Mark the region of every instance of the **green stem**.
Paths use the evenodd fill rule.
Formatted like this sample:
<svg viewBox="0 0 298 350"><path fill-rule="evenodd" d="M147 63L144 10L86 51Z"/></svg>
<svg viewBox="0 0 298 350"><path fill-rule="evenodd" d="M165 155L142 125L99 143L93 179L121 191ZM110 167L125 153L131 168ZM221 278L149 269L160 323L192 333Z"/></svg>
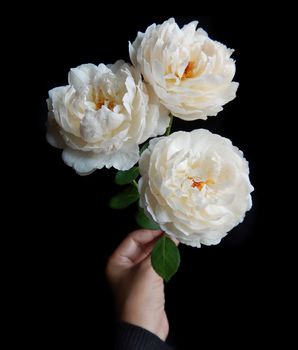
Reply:
<svg viewBox="0 0 298 350"><path fill-rule="evenodd" d="M165 136L166 136L170 135L171 131L171 129L173 121L173 117L172 113L169 114L170 118L170 122L168 128L166 129Z"/></svg>
<svg viewBox="0 0 298 350"><path fill-rule="evenodd" d="M137 188L135 189L138 189L138 185L136 181L137 180L133 180L132 184Z"/></svg>

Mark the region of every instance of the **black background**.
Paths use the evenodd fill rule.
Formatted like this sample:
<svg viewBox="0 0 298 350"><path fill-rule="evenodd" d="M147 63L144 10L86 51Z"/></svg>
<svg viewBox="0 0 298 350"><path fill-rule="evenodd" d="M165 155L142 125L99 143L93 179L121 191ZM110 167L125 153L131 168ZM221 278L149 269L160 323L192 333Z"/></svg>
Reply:
<svg viewBox="0 0 298 350"><path fill-rule="evenodd" d="M133 41L138 31L144 31L152 22L160 23L172 16L133 15L120 17L105 11L99 16L76 7L75 17L58 11L47 16L37 16L30 25L26 22L26 49L21 55L22 65L26 67L26 79L29 92L24 90L23 98L28 93L24 127L28 129L25 154L17 161L22 173L21 195L17 205L23 214L19 220L30 230L21 240L26 247L26 264L22 267L25 277L22 286L30 297L24 301L31 319L26 337L32 341L32 345L59 345L68 347L79 344L87 348L108 349L113 335L113 309L111 297L104 276L104 269L107 258L125 236L136 227L133 217L134 208L121 211L112 211L107 205L109 198L119 190L113 181L115 170L99 170L89 176L81 177L63 163L60 150L53 149L45 140L45 124L47 116L46 101L48 90L56 86L67 84L67 75L70 68L85 63L113 63L118 59L128 60L128 40ZM174 120L173 130L190 130L202 127L231 139L243 152L250 163L251 181L255 188L253 195L253 207L242 224L233 229L219 245L197 249L182 245L180 249L182 261L179 271L166 287L166 307L170 323L169 342L179 349L198 349L208 341L208 348L218 345L240 348L246 345L260 344L260 335L265 339L264 323L274 322L275 305L270 298L270 289L279 283L279 272L274 261L274 240L268 224L267 204L264 200L266 193L264 173L269 161L267 138L270 123L264 125L265 111L264 86L266 79L264 53L267 49L261 33L262 24L259 18L254 18L254 26L247 30L250 22L240 16L174 16L181 26L192 20L199 20L199 25L208 32L209 36L236 50L232 57L236 60L237 73L234 80L240 82L236 99L226 105L223 111L205 121L186 122L178 119Z"/></svg>

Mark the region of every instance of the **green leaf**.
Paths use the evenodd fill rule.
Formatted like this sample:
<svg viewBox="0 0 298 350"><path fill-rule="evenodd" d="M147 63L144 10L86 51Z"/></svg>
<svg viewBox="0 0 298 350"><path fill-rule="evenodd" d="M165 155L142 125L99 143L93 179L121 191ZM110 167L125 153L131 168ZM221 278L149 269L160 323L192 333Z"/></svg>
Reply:
<svg viewBox="0 0 298 350"><path fill-rule="evenodd" d="M136 166L126 171L119 171L116 173L115 180L116 184L121 185L129 184L130 183L138 177L139 173L139 168Z"/></svg>
<svg viewBox="0 0 298 350"><path fill-rule="evenodd" d="M143 208L139 208L135 218L138 225L142 228L154 230L159 230L160 228L158 224L148 217L146 215Z"/></svg>
<svg viewBox="0 0 298 350"><path fill-rule="evenodd" d="M109 206L114 209L122 209L127 207L139 199L139 195L138 191L136 187L132 185L130 185L130 186L126 188L118 194L114 196L110 199Z"/></svg>
<svg viewBox="0 0 298 350"><path fill-rule="evenodd" d="M178 249L174 242L170 238L163 236L156 242L153 250L151 256L151 262L154 269L167 283L171 278L177 271L180 264L180 254Z"/></svg>
<svg viewBox="0 0 298 350"><path fill-rule="evenodd" d="M149 145L149 141L145 142L147 143L144 143L140 149L140 153L139 151L140 155L147 149Z"/></svg>

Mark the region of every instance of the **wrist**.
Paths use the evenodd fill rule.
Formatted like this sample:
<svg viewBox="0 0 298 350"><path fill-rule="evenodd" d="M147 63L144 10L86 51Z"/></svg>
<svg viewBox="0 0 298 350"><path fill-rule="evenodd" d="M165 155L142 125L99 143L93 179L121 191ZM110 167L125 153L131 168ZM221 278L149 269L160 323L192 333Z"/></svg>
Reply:
<svg viewBox="0 0 298 350"><path fill-rule="evenodd" d="M173 350L170 346L153 333L139 326L124 322L122 322L117 325L117 345L122 349L134 349L153 350L157 349L162 350Z"/></svg>
<svg viewBox="0 0 298 350"><path fill-rule="evenodd" d="M159 317L152 317L152 319L139 314L136 312L123 312L120 316L119 320L122 322L131 324L142 328L152 333L158 337L163 341L165 341L167 336L161 331L161 322L159 321Z"/></svg>

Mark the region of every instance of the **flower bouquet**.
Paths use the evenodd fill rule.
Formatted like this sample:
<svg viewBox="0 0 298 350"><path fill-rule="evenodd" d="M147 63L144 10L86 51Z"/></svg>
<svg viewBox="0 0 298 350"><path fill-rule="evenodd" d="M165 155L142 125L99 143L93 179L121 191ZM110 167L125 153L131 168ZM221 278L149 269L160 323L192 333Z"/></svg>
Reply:
<svg viewBox="0 0 298 350"><path fill-rule="evenodd" d="M167 282L179 267L180 259L178 248L171 238L194 247L217 244L234 227L243 221L246 211L252 207L251 194L253 188L249 179L249 166L242 153L230 140L203 129L194 130L190 132L180 131L171 133L171 127L175 118L191 121L217 115L222 110L222 106L235 98L238 84L232 81L235 73L235 62L231 57L233 51L222 44L209 38L202 28L197 29L198 22L194 21L180 28L172 18L159 25L153 24L143 33L138 33L134 42L129 44L130 64L120 60L110 65L84 64L69 71L68 85L55 88L49 91L48 107L47 140L53 147L63 148L62 157L65 163L73 168L80 175L87 175L102 167L118 169L115 179L117 184L126 187L110 200L110 207L116 209L124 208L139 200L139 205L136 220L140 227L161 230L165 233L156 243L151 256L152 266Z"/></svg>

